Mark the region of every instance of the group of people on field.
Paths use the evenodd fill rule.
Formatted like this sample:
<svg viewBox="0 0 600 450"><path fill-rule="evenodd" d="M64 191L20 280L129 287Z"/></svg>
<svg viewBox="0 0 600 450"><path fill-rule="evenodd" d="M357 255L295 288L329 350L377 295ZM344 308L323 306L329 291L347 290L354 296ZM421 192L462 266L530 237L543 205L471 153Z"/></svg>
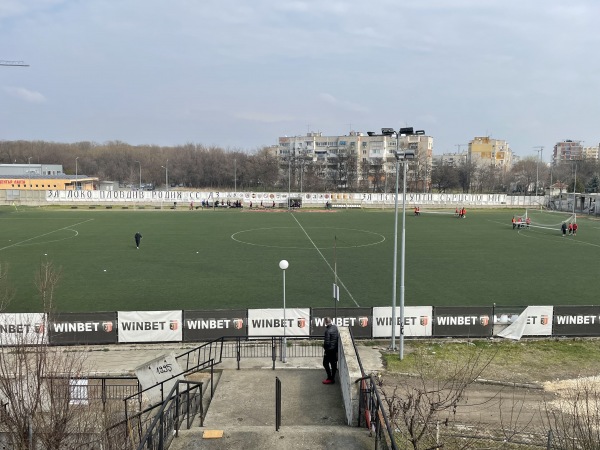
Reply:
<svg viewBox="0 0 600 450"><path fill-rule="evenodd" d="M512 227L513 229L518 228L522 228L524 227L529 228L531 224L531 219L527 216L524 221L522 217L518 217L517 220L513 215L512 220Z"/></svg>
<svg viewBox="0 0 600 450"><path fill-rule="evenodd" d="M466 210L463 206L462 208L456 208L455 211L455 216L459 218L466 218Z"/></svg>
<svg viewBox="0 0 600 450"><path fill-rule="evenodd" d="M577 222L568 224L564 221L561 226L562 233L563 237L567 234L567 230L569 235L571 235L575 236L577 232L578 226Z"/></svg>

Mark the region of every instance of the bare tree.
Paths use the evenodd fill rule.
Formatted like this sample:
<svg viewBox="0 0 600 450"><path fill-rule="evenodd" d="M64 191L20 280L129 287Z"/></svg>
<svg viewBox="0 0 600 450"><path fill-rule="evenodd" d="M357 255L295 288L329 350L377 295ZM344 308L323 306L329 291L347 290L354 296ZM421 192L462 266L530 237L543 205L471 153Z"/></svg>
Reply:
<svg viewBox="0 0 600 450"><path fill-rule="evenodd" d="M552 448L558 448L566 450L596 450L600 441L600 388L595 380L579 379L571 386L563 390L562 395L556 397L552 402L546 401L544 405L544 415L546 427L549 431L549 442Z"/></svg>
<svg viewBox="0 0 600 450"><path fill-rule="evenodd" d="M446 427L453 422L457 411L462 404L467 389L482 373L494 357L485 358L480 350L474 349L466 358L452 363L438 360L422 351L417 351L413 356L417 361L417 373L415 377L407 377L389 384L382 380L381 389L392 425L397 431L397 439L403 445L407 445L415 450L443 447L445 439L452 439L437 428L437 424L443 423Z"/></svg>
<svg viewBox="0 0 600 450"><path fill-rule="evenodd" d="M0 425L9 438L11 446L18 450L29 450L40 448L56 450L67 447L89 443L91 434L99 433L97 414L87 407L82 407L83 399L75 399L73 381L82 378L86 353L77 351L61 352L59 348L52 348L48 345L46 315L52 311L55 289L60 278L60 270L54 268L51 262L43 261L36 275L35 281L44 313L16 314L2 314L1 318L8 332L1 334L2 354L0 358L0 396L2 404ZM1 289L2 303L11 300L7 296L10 290ZM2 269L0 281L4 281L7 273Z"/></svg>

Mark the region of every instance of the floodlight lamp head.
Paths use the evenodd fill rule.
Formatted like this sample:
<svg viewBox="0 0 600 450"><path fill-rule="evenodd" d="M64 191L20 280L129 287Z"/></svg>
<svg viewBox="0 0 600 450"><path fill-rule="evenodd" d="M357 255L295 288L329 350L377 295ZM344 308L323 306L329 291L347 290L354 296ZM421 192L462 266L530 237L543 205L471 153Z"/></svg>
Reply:
<svg viewBox="0 0 600 450"><path fill-rule="evenodd" d="M413 127L403 127L405 128L400 128L400 129L398 133L401 135L410 136L408 135L413 135L414 133Z"/></svg>
<svg viewBox="0 0 600 450"><path fill-rule="evenodd" d="M367 135L370 136L374 136L375 134L375 132L369 131L367 131Z"/></svg>
<svg viewBox="0 0 600 450"><path fill-rule="evenodd" d="M386 136L390 136L394 134L395 133L393 129L394 128L382 128L381 131L382 135Z"/></svg>
<svg viewBox="0 0 600 450"><path fill-rule="evenodd" d="M407 150L403 151L393 152L397 160L400 161L412 160L415 159L415 152L410 150Z"/></svg>
<svg viewBox="0 0 600 450"><path fill-rule="evenodd" d="M417 130L413 133L416 135L425 135L425 131L423 130Z"/></svg>

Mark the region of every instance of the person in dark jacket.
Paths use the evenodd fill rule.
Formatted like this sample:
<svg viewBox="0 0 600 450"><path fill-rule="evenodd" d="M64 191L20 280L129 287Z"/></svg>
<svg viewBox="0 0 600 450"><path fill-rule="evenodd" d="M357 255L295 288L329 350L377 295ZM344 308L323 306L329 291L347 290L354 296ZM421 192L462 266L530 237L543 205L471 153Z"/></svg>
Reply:
<svg viewBox="0 0 600 450"><path fill-rule="evenodd" d="M134 237L136 245L136 248L139 249L140 244L142 237L141 233L137 231Z"/></svg>
<svg viewBox="0 0 600 450"><path fill-rule="evenodd" d="M339 333L337 326L332 323L332 319L329 317L325 317L325 323L326 329L325 329L323 346L324 350L323 365L327 373L327 379L323 380L323 384L335 384L335 378L337 370Z"/></svg>

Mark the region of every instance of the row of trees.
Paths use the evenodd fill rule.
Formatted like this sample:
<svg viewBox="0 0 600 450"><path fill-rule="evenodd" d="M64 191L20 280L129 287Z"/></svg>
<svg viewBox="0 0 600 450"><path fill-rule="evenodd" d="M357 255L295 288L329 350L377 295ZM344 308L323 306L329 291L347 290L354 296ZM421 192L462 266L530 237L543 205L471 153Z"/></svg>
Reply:
<svg viewBox="0 0 600 450"><path fill-rule="evenodd" d="M150 145L132 146L117 140L100 144L85 142L68 144L38 141L0 141L0 164L27 163L63 164L65 173L87 175L138 187L140 183L163 187L167 180L171 186L218 190L256 190L273 191L290 189L294 191L330 191L393 192L396 184L395 162L377 158L358 161L356 155L338 154L315 160L299 156L280 160L266 146L251 153L238 150L226 150L220 147L189 144L172 147L163 147ZM410 162L406 187L412 192L535 193L536 185L539 193L552 184L559 182L572 191L600 192L600 163L596 160L575 161L549 166L531 156L520 160L508 170L490 165L465 161L456 165L443 163L431 165L423 158ZM399 170L400 181L404 170Z"/></svg>

